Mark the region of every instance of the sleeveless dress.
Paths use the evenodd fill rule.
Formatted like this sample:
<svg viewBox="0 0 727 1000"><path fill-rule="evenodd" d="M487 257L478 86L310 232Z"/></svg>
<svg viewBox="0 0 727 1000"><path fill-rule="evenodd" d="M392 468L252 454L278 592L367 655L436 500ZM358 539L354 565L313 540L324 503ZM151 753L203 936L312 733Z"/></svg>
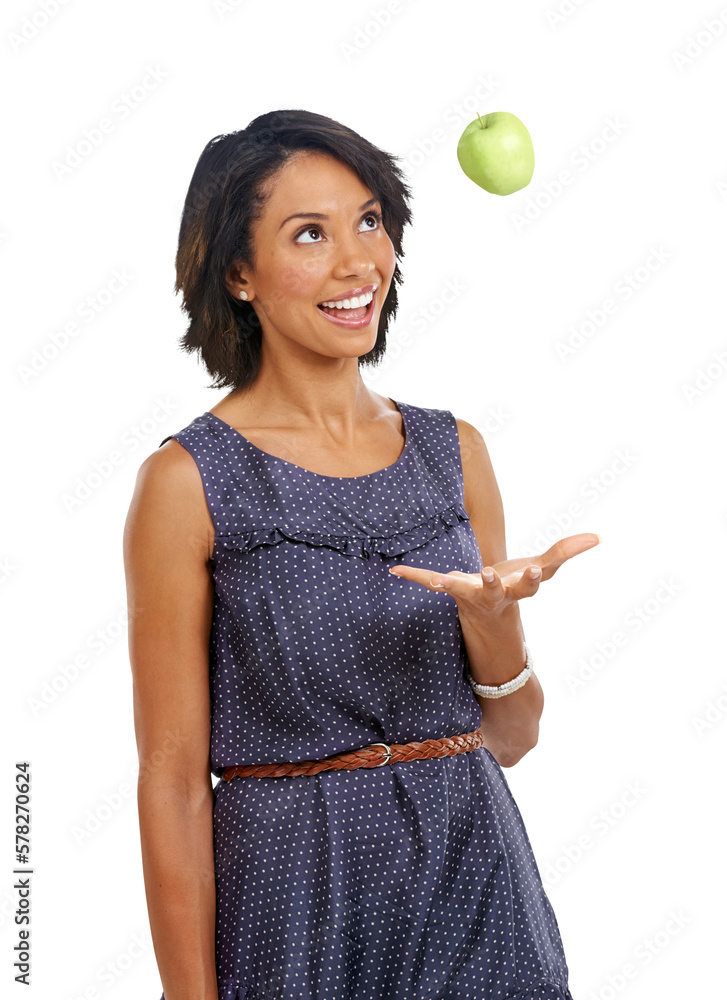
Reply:
<svg viewBox="0 0 727 1000"><path fill-rule="evenodd" d="M210 644L211 770L219 779L212 790L216 900L216 966L221 1000L572 1000L558 923L545 892L518 806L495 757L484 747L448 757L301 776L220 778L224 766L318 759L378 742L403 743L471 732L481 725L481 708L464 675L467 656L454 598L388 573L396 562L441 571L480 572L479 547L465 508L458 431L453 413L394 401L404 420L405 448L396 463L365 476L341 477L316 474L260 450L218 416L205 412L172 436L191 453L199 470L216 534L213 556L214 602Z"/></svg>

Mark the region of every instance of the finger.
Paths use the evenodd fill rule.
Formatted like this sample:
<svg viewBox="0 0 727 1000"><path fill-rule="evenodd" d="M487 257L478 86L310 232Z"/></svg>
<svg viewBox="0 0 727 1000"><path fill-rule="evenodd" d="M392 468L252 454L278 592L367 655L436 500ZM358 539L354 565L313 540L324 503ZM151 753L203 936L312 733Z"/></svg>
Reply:
<svg viewBox="0 0 727 1000"><path fill-rule="evenodd" d="M520 575L512 574L508 575L516 577L511 583L500 577L494 567L483 567L481 573L483 580L483 591L486 603L491 607L503 602L513 602L534 595L538 590L542 576L542 571L539 565L531 560ZM487 578L493 574L492 582ZM536 576L531 575L533 570Z"/></svg>
<svg viewBox="0 0 727 1000"><path fill-rule="evenodd" d="M601 543L601 536L596 533L586 532L565 537L556 542L539 558L544 567L544 578L548 578L567 560Z"/></svg>
<svg viewBox="0 0 727 1000"><path fill-rule="evenodd" d="M463 597L470 596L474 587L478 586L479 582L476 576L458 571L452 571L446 574L423 570L423 577L421 581L428 589L440 592L446 592L455 597Z"/></svg>
<svg viewBox="0 0 727 1000"><path fill-rule="evenodd" d="M400 564L389 568L389 572L393 575L420 584L433 591L451 593L455 596L464 596L469 593L473 585L472 580L478 581L478 576L474 574L469 574L458 571L452 571L446 574L430 569L415 567Z"/></svg>
<svg viewBox="0 0 727 1000"><path fill-rule="evenodd" d="M518 600L533 596L538 590L543 577L543 572L541 567L536 563L531 563L523 572L519 580L514 583L508 590L508 596L514 597Z"/></svg>
<svg viewBox="0 0 727 1000"><path fill-rule="evenodd" d="M542 580L548 580L564 562L602 542L601 536L596 533L587 532L569 536L556 542L535 560L542 566ZM496 563L496 568L502 577L525 570L534 561L531 557L517 557Z"/></svg>
<svg viewBox="0 0 727 1000"><path fill-rule="evenodd" d="M493 607L502 602L505 597L505 588L502 578L495 568L491 566L483 566L480 573L482 581L483 597L488 606Z"/></svg>

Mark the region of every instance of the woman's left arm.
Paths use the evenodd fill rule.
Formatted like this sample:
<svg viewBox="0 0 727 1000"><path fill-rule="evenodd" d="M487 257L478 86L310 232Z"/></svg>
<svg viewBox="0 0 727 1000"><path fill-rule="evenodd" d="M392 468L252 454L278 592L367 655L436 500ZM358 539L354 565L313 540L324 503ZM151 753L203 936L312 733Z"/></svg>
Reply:
<svg viewBox="0 0 727 1000"><path fill-rule="evenodd" d="M479 546L483 567L490 567L507 560L503 503L484 438L474 426L463 420L457 420L464 481L465 506ZM513 693L498 699L487 698L475 695L482 709L481 731L487 748L502 767L511 767L536 745L544 702L543 690L534 671L526 683ZM516 677L526 665L525 639L518 605L515 601L496 618L483 621L479 628L474 618L459 614L471 674L476 684L499 685Z"/></svg>
<svg viewBox="0 0 727 1000"><path fill-rule="evenodd" d="M397 575L421 584L430 589L440 589L455 598L471 675L476 684L499 685L515 678L526 665L525 643L518 601L535 594L541 582L550 578L565 561L599 543L601 537L594 533L582 533L559 540L544 553L534 558L507 559L503 508L499 489L484 440L477 428L463 420L457 420L464 481L464 502L480 551L483 570L479 573L448 572L399 565L390 569ZM515 691L498 698L477 697L482 709L481 731L487 747L501 766L511 766L536 745L544 700L542 687L532 672L527 682Z"/></svg>

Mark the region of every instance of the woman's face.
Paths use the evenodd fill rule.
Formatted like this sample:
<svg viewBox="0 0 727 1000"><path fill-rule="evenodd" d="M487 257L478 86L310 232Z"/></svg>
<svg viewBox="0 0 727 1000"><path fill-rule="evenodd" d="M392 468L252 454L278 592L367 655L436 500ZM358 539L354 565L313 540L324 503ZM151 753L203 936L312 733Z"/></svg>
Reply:
<svg viewBox="0 0 727 1000"><path fill-rule="evenodd" d="M252 230L256 270L240 264L229 269L227 276L228 287L236 298L244 288L261 324L263 335L270 347L296 347L330 357L358 357L370 351L375 345L381 308L390 287L396 263L394 247L378 216L382 207L352 169L327 154L307 151L288 161L267 184L270 193L261 218ZM373 299L366 308L331 310L337 319L330 319L318 304L363 290L364 295L375 284Z"/></svg>

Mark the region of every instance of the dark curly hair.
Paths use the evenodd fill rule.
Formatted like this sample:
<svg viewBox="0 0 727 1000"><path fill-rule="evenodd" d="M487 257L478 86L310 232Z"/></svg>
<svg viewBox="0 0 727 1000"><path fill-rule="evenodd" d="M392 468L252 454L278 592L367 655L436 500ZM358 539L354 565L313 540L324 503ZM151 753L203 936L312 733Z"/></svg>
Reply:
<svg viewBox="0 0 727 1000"><path fill-rule="evenodd" d="M177 251L175 291L183 291L183 309L191 321L179 344L188 353L198 351L206 368L214 380L210 388L246 388L254 382L260 367L262 329L252 305L234 297L226 286L225 276L230 264L243 263L255 268L251 229L262 214L266 199L263 184L300 150L313 150L329 154L350 167L381 202L383 225L393 245L398 260L403 257L402 236L404 227L411 222L410 191L395 157L383 151L351 129L330 118L303 110L278 110L256 117L245 129L216 136L207 143L197 163L184 204ZM376 365L385 353L388 321L396 315L398 304L397 286L403 279L397 262L389 289L381 310L375 347L359 358L359 365Z"/></svg>

